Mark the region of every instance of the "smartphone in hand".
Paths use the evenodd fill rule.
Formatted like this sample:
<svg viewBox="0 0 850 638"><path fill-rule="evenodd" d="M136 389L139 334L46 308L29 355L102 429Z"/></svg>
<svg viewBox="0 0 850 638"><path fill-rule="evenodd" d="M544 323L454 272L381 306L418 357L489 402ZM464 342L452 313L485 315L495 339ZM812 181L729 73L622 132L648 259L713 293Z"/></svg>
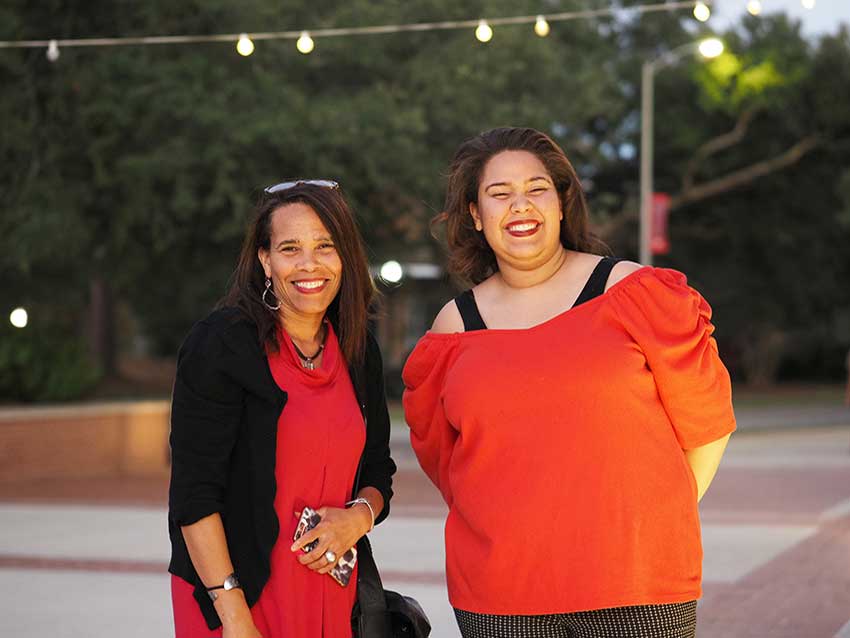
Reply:
<svg viewBox="0 0 850 638"><path fill-rule="evenodd" d="M341 556L338 559L336 564L329 574L338 583L342 586L346 586L350 581L357 559L357 551L356 547L352 547ZM321 519L317 512L306 506L302 508L302 513L292 540L296 541L308 531L317 526ZM318 538L303 548L304 552L308 553L315 549L319 542Z"/></svg>

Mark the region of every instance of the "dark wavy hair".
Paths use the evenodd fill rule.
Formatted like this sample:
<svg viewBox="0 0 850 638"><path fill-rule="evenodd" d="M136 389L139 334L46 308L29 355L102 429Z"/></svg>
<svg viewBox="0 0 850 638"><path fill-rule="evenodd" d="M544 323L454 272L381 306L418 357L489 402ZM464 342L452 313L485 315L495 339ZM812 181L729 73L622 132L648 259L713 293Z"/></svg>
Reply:
<svg viewBox="0 0 850 638"><path fill-rule="evenodd" d="M432 219L432 228L445 222L448 248L448 271L461 280L477 284L497 271L496 257L482 233L476 231L469 209L469 203L477 203L481 175L487 162L497 153L512 150L532 152L544 165L555 186L563 213L560 232L561 243L566 248L586 252L608 253L607 247L590 232L587 205L578 175L562 149L546 134L531 128L504 127L489 130L463 142L450 162L444 210Z"/></svg>
<svg viewBox="0 0 850 638"><path fill-rule="evenodd" d="M259 340L274 352L280 348L276 333L280 314L264 305L261 297L265 287L265 274L258 257L259 248L270 249L272 214L281 207L298 202L308 205L314 210L330 234L342 263L341 287L325 314L336 330L344 357L349 364L362 363L365 353L370 307L375 298L376 290L369 272L364 242L352 212L341 190L308 184L299 184L291 188L271 194L263 192L256 204L254 218L247 230L236 269L232 277L229 291L219 303L219 307L230 306L239 308L257 325Z"/></svg>

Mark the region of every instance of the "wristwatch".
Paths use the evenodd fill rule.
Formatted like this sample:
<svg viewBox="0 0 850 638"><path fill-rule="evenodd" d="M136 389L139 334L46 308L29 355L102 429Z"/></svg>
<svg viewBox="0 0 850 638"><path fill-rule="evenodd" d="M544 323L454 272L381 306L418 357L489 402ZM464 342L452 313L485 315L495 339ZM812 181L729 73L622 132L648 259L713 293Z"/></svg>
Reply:
<svg viewBox="0 0 850 638"><path fill-rule="evenodd" d="M205 588L213 603L217 600L218 596L216 590L222 589L228 591L237 588L241 588L241 585L235 573L232 573L224 579L223 585Z"/></svg>

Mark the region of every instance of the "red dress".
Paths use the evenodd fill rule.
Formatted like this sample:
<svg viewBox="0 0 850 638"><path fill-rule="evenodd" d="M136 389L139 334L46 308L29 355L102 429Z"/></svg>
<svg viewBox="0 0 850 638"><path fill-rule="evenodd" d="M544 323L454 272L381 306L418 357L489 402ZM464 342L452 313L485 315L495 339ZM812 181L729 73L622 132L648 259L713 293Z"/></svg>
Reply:
<svg viewBox="0 0 850 638"><path fill-rule="evenodd" d="M281 351L269 354L269 365L276 383L289 394L287 403L278 422L276 468L277 491L274 505L280 524L280 534L271 554L271 575L251 613L257 628L265 638L347 638L351 637L350 618L356 595L356 569L348 586L343 588L327 574L321 575L300 564L290 548L297 521L294 515L296 504L302 501L315 509L323 506L340 507L349 499L358 464L365 442L365 426L336 336L328 323L328 333L321 368L311 371L302 367L288 335L280 333ZM172 597L177 638L206 638L221 636L221 629L209 630L192 595L192 585L172 574Z"/></svg>
<svg viewBox="0 0 850 638"><path fill-rule="evenodd" d="M632 605L684 602L699 598L702 557L696 483L682 451L712 442L735 430L728 373L719 358L708 303L675 271L647 267L635 272L596 298L529 329L494 329L448 334L426 333L404 366L404 406L414 449L425 472L440 489L450 509L445 530L447 580L451 605L467 611L490 614L550 614Z"/></svg>

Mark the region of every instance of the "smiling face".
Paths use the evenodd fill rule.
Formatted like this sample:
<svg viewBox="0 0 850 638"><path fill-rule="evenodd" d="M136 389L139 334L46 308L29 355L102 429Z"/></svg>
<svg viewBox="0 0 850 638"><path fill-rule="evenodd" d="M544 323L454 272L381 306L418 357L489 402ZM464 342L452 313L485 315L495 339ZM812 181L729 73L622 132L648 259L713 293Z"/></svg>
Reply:
<svg viewBox="0 0 850 638"><path fill-rule="evenodd" d="M266 276L272 279L274 293L281 304L280 313L286 318L323 316L340 289L342 273L342 262L330 233L312 208L301 201L281 206L270 215L270 246L268 250L260 247L258 256Z"/></svg>
<svg viewBox="0 0 850 638"><path fill-rule="evenodd" d="M563 218L560 198L551 177L537 156L528 151L503 151L493 156L484 167L479 184L478 202L469 204L470 213L475 221L476 229L481 230L494 253L501 269L505 266L528 270L541 266L554 257L560 249L560 223Z"/></svg>

